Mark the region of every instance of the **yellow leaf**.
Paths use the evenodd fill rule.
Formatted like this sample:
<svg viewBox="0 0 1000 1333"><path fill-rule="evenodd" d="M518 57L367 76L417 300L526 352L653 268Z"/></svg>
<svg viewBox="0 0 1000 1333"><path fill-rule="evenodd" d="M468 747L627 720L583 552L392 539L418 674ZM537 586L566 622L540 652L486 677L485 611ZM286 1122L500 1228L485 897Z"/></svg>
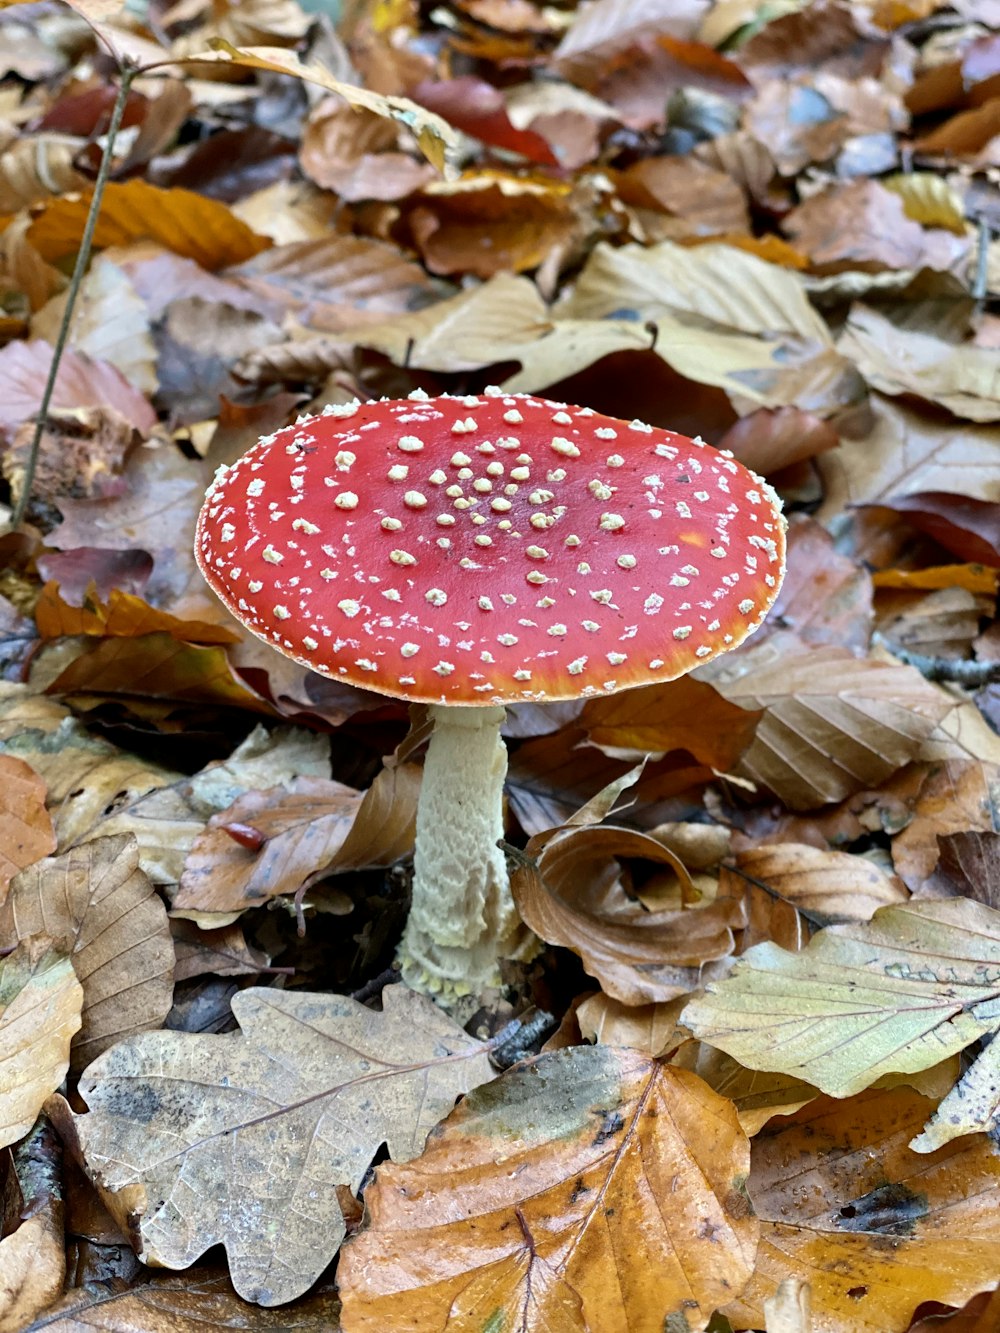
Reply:
<svg viewBox="0 0 1000 1333"><path fill-rule="evenodd" d="M902 198L906 216L925 226L945 228L959 235L965 235L966 225L961 200L943 176L928 172L898 173L882 180L881 184Z"/></svg>

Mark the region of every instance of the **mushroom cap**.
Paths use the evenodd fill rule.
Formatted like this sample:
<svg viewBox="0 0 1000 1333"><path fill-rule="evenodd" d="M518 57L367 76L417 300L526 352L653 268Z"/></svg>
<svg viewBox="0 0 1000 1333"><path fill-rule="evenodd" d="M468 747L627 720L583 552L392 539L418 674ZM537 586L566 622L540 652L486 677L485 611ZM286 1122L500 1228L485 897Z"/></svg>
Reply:
<svg viewBox="0 0 1000 1333"><path fill-rule="evenodd" d="M339 405L264 438L214 479L199 519L195 553L206 580L235 616L272 647L317 672L403 700L471 705L550 701L602 694L677 677L740 643L759 626L778 593L784 569L784 526L777 497L764 480L700 440L531 396L488 389L484 395L411 398Z"/></svg>

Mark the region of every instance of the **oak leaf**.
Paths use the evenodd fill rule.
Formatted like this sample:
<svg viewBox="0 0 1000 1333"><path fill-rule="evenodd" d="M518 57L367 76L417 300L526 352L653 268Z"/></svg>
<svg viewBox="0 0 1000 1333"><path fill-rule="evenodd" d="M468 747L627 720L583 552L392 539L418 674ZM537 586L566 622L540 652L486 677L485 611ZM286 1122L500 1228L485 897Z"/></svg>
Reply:
<svg viewBox="0 0 1000 1333"><path fill-rule="evenodd" d="M132 1037L106 1052L83 1074L79 1087L90 1113L72 1118L86 1165L119 1222L131 1230L141 1259L155 1266L184 1268L217 1242L227 1249L235 1289L246 1299L269 1306L288 1302L308 1289L333 1257L346 1231L335 1188L340 1183L356 1192L378 1146L385 1141L395 1161L419 1154L427 1134L459 1094L491 1078L485 1047L465 1034L431 1002L400 985L386 988L380 1013L341 996L251 989L234 996L233 1011L242 1031L218 1036L160 1031Z"/></svg>
<svg viewBox="0 0 1000 1333"><path fill-rule="evenodd" d="M432 1138L422 1157L405 1165L382 1166L365 1196L370 1224L346 1246L339 1269L345 1333L380 1333L404 1324L413 1333L494 1328L543 1329L568 1333L590 1328L608 1333L681 1327L703 1329L716 1305L743 1287L752 1269L758 1227L741 1194L748 1148L732 1107L695 1076L625 1049L600 1046L570 1048L541 1056L465 1098Z"/></svg>
<svg viewBox="0 0 1000 1333"><path fill-rule="evenodd" d="M59 1086L69 1068L70 1041L79 1028L83 993L68 956L55 950L51 939L41 936L23 941L5 957L0 957L0 1148L15 1142L27 1134L47 1097Z"/></svg>
<svg viewBox="0 0 1000 1333"><path fill-rule="evenodd" d="M172 1007L174 952L165 908L139 865L138 845L130 834L94 839L59 856L39 861L16 876L0 914L0 938L19 941L44 932L66 947L83 990L82 1022L73 1044L73 1067L79 1070L123 1036L159 1026Z"/></svg>

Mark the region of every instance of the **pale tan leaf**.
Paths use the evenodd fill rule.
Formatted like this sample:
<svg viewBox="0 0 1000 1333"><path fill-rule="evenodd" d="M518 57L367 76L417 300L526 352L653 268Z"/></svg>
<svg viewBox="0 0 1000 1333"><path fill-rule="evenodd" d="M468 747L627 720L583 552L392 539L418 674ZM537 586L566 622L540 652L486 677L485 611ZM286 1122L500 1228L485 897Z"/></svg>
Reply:
<svg viewBox="0 0 1000 1333"><path fill-rule="evenodd" d="M939 1104L922 1131L912 1139L909 1146L915 1152L930 1153L965 1135L976 1133L992 1133L1000 1121L1000 1044L994 1036L980 1055Z"/></svg>
<svg viewBox="0 0 1000 1333"><path fill-rule="evenodd" d="M146 398L130 384L116 367L87 357L71 349L66 349L60 362L52 404L55 410L100 407L111 408L143 434L148 434L156 423L156 415ZM46 341L12 342L0 352L0 430L11 431L24 421L37 414L54 351Z"/></svg>
<svg viewBox="0 0 1000 1333"><path fill-rule="evenodd" d="M0 754L0 905L4 900L8 883L19 871L55 849L56 841L51 819L46 809L46 785L41 776L25 762L8 754Z"/></svg>
<svg viewBox="0 0 1000 1333"><path fill-rule="evenodd" d="M346 1229L334 1186L357 1190L376 1150L384 1140L394 1160L404 1160L420 1153L427 1133L461 1093L491 1078L486 1052L431 1002L399 985L386 988L380 1013L341 996L253 989L237 994L232 1007L242 1031L220 1036L157 1032L131 1038L108 1051L84 1073L79 1088L91 1111L73 1118L87 1166L121 1220L138 1215L138 1245L143 1262L177 1268L189 1266L214 1243L226 1246L235 1289L245 1298L270 1307L290 1300L307 1290L334 1256Z"/></svg>
<svg viewBox="0 0 1000 1333"><path fill-rule="evenodd" d="M962 495L988 501L1000 501L1000 473L997 468L996 429L991 426L978 426L917 412L889 399L873 398L876 415L874 430L863 439L843 439L839 448L819 456L815 462L823 478L826 498L816 517L825 524L851 504L877 504L884 500L930 491Z"/></svg>
<svg viewBox="0 0 1000 1333"><path fill-rule="evenodd" d="M70 335L71 344L76 351L117 368L130 383L147 395L154 394L158 384L156 369L157 352L151 335L148 310L124 270L102 254L93 262L78 294ZM30 334L54 344L64 312L66 293L54 298L33 317Z"/></svg>
<svg viewBox="0 0 1000 1333"><path fill-rule="evenodd" d="M932 874L939 858L938 838L956 833L993 831L1000 827L1000 767L996 763L967 760L949 760L936 764L920 790L911 820L893 841L892 852L895 868L912 891L916 892Z"/></svg>
<svg viewBox="0 0 1000 1333"><path fill-rule="evenodd" d="M736 704L765 709L751 745L739 763L738 772L773 791L793 809L802 810L837 801L867 786L875 787L915 756L922 742L955 704L946 692L926 681L914 668L857 658L843 648L823 647L789 657L781 652L778 637L762 645L757 658L753 649L735 667L726 663L711 678L718 689Z"/></svg>
<svg viewBox="0 0 1000 1333"><path fill-rule="evenodd" d="M593 0L577 10L575 20L553 55L556 68L573 83L610 61L611 57L644 38L661 33L685 39L694 38L709 6L706 0Z"/></svg>
<svg viewBox="0 0 1000 1333"><path fill-rule="evenodd" d="M763 1301L766 1333L811 1333L812 1325L810 1316L811 1300L811 1290L808 1282L801 1278L786 1278L780 1282L774 1295Z"/></svg>
<svg viewBox="0 0 1000 1333"><path fill-rule="evenodd" d="M7 1209L5 1233L0 1241L0 1333L23 1333L26 1328L62 1294L66 1273L66 1264L61 1145L52 1125L41 1118L8 1158L12 1179L5 1182Z"/></svg>
<svg viewBox="0 0 1000 1333"><path fill-rule="evenodd" d="M624 864L626 858L636 858L671 869L691 897L690 877L679 859L651 836L622 827L604 826L566 830L547 842L537 864L520 864L512 873L512 889L521 917L544 941L574 950L609 995L626 1004L637 1005L674 999L696 987L703 964L726 957L733 949L733 927L743 924L742 906L730 899L678 910L646 911L638 900L625 893L631 878ZM538 841L528 844L528 855L537 853Z"/></svg>
<svg viewBox="0 0 1000 1333"><path fill-rule="evenodd" d="M693 1071L718 1093L734 1102L743 1131L752 1138L775 1116L789 1115L820 1094L814 1086L785 1073L747 1069L732 1057L706 1043L689 1041L676 1055L674 1062Z"/></svg>
<svg viewBox="0 0 1000 1333"><path fill-rule="evenodd" d="M899 327L871 308L856 303L838 343L838 350L853 361L872 386L889 395L912 394L943 407L957 416L979 422L1000 421L1000 365L995 350L966 343L949 343L932 331Z"/></svg>
<svg viewBox="0 0 1000 1333"><path fill-rule="evenodd" d="M747 1170L748 1150L732 1106L693 1075L627 1050L598 1045L555 1051L508 1071L486 1089L470 1094L440 1127L419 1159L404 1166L382 1166L365 1197L370 1222L345 1248L338 1274L349 1333L381 1333L404 1326L413 1333L437 1333L441 1330L544 1329L556 1333L625 1333L642 1328L704 1328L717 1304L743 1288L752 1269L758 1229L736 1186Z"/></svg>
<svg viewBox="0 0 1000 1333"><path fill-rule="evenodd" d="M926 1069L1000 1026L1000 995L993 966L1000 937L1000 913L964 899L913 902L880 909L869 923L836 925L819 932L802 952L789 953L765 942L739 958L728 978L709 984L707 993L689 1004L681 1019L698 1037L723 1050L750 1068L786 1073L804 1079L834 1096L847 1096L871 1085L886 1072L911 1073Z"/></svg>
<svg viewBox="0 0 1000 1333"><path fill-rule="evenodd" d="M11 954L0 958L0 1148L16 1142L30 1130L45 1099L60 1085L68 1070L71 1039L79 1028L83 993L68 956L54 949L52 941L44 936L20 942Z"/></svg>
<svg viewBox="0 0 1000 1333"><path fill-rule="evenodd" d="M685 1002L684 998L662 1003L631 1006L599 992L580 1003L576 1010L576 1018L584 1040L606 1045L626 1047L653 1057L659 1056L688 1039L689 1034L678 1026L677 1019Z"/></svg>
<svg viewBox="0 0 1000 1333"><path fill-rule="evenodd" d="M693 381L713 385L766 407L777 408L793 404L806 411L825 416L856 397L860 386L855 369L833 346L828 329L809 301L802 276L768 263L736 247L713 243L691 248L664 242L646 249L631 245L614 249L602 242L590 255L570 295L553 311L561 319L605 321L612 317L655 326L655 351L675 370Z"/></svg>
<svg viewBox="0 0 1000 1333"><path fill-rule="evenodd" d="M67 142L54 136L24 137L13 141L0 156L0 191L4 212L14 213L44 199L86 187L89 181L74 165L81 141Z"/></svg>
<svg viewBox="0 0 1000 1333"><path fill-rule="evenodd" d="M0 933L20 940L44 932L69 947L73 967L83 987L82 1025L73 1045L73 1067L78 1070L122 1037L161 1025L172 1004L174 956L166 910L138 865L138 846L130 835L96 839L55 858L46 858L16 877L0 914Z"/></svg>
<svg viewBox="0 0 1000 1333"><path fill-rule="evenodd" d="M833 921L867 921L879 907L907 901L909 895L902 881L865 857L837 851L828 851L799 843L769 843L738 854L735 863L738 870L757 881L822 924Z"/></svg>

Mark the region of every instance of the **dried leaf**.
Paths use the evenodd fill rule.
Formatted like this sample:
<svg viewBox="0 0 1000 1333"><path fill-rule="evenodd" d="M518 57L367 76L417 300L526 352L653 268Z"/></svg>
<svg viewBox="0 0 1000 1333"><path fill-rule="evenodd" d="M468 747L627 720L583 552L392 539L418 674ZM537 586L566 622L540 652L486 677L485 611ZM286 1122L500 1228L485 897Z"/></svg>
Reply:
<svg viewBox="0 0 1000 1333"><path fill-rule="evenodd" d="M922 742L955 705L950 696L923 679L914 668L855 658L849 651L827 646L789 657L781 655L776 638L761 646L758 666L751 650L738 664L713 673L713 683L728 698L741 706L765 709L751 745L739 763L739 771L756 783L765 785L793 809L801 810L840 800L866 786L874 787L916 756Z"/></svg>
<svg viewBox="0 0 1000 1333"><path fill-rule="evenodd" d="M356 1192L378 1146L385 1141L396 1161L420 1153L427 1133L459 1094L491 1078L486 1052L428 1000L399 985L385 989L381 1013L369 1010L346 997L251 989L235 995L232 1008L242 1031L220 1036L157 1032L130 1038L102 1056L81 1077L80 1091L91 1110L73 1119L88 1168L121 1222L137 1217L135 1238L143 1262L174 1268L188 1266L214 1243L225 1245L237 1293L267 1307L288 1302L309 1288L335 1254L346 1230L334 1187L341 1183Z"/></svg>
<svg viewBox="0 0 1000 1333"><path fill-rule="evenodd" d="M56 951L47 936L23 941L8 955L0 958L0 1148L16 1142L30 1130L46 1098L60 1085L69 1068L70 1041L79 1028L83 992L66 954Z"/></svg>
<svg viewBox="0 0 1000 1333"><path fill-rule="evenodd" d="M882 906L908 901L909 894L902 881L865 857L793 843L771 843L738 854L735 863L738 871L759 882L820 924L836 921L866 921Z"/></svg>
<svg viewBox="0 0 1000 1333"><path fill-rule="evenodd" d="M833 926L819 932L803 952L789 953L765 942L745 953L725 980L709 983L707 994L688 1005L681 1018L697 1035L752 1068L783 1072L804 1079L833 1096L848 1096L867 1087L886 1072L912 1073L929 1067L995 1029L1000 1021L997 987L991 969L1000 935L1000 913L960 898L941 902L915 902L883 908L868 923Z"/></svg>
<svg viewBox="0 0 1000 1333"><path fill-rule="evenodd" d="M111 408L143 434L148 434L156 423L156 416L145 397L130 385L114 366L93 360L68 348L60 361L52 404L53 409L69 411L81 408ZM37 413L52 360L52 346L42 341L11 343L0 351L0 428L8 432Z"/></svg>
<svg viewBox="0 0 1000 1333"><path fill-rule="evenodd" d="M14 1149L9 1158L12 1180L7 1183L8 1223L0 1243L0 1333L21 1333L62 1294L66 1273L66 1247L65 1243L61 1144L48 1121L40 1119L24 1141ZM12 1228L9 1224L11 1212L18 1216Z"/></svg>
<svg viewBox="0 0 1000 1333"><path fill-rule="evenodd" d="M922 885L921 896L938 897L964 896L1000 910L1000 831L964 831L938 837L939 859L933 875Z"/></svg>
<svg viewBox="0 0 1000 1333"><path fill-rule="evenodd" d="M956 833L993 831L1000 827L1000 764L964 758L948 760L936 766L921 789L909 825L893 840L893 865L913 892L933 873L938 857L938 837Z"/></svg>
<svg viewBox="0 0 1000 1333"><path fill-rule="evenodd" d="M0 914L0 936L21 941L44 931L68 949L74 969L83 989L82 1022L73 1043L73 1066L77 1071L122 1037L160 1026L172 1004L174 952L165 908L138 865L138 845L130 835L95 839L58 857L44 859L16 876Z"/></svg>
<svg viewBox="0 0 1000 1333"><path fill-rule="evenodd" d="M762 475L767 476L836 447L840 441L837 432L826 422L794 406L787 406L775 410L759 409L735 423L718 443L719 449L730 449L743 464Z"/></svg>
<svg viewBox="0 0 1000 1333"><path fill-rule="evenodd" d="M721 771L732 769L751 742L762 712L733 705L711 686L686 676L675 681L629 690L618 696L588 700L577 723L585 730L590 742L614 757L628 757L619 752L665 753L679 748L687 751L701 763Z"/></svg>
<svg viewBox="0 0 1000 1333"><path fill-rule="evenodd" d="M995 352L991 349L947 342L932 332L899 327L871 308L856 303L851 311L845 330L838 342L838 350L854 362L871 385L887 394L912 394L945 407L957 416L975 421L990 422L1000 420L1000 375Z"/></svg>
<svg viewBox="0 0 1000 1333"><path fill-rule="evenodd" d="M903 516L910 525L931 537L948 551L962 560L1000 566L1000 502L987 502L967 496L938 492L923 492L895 498L886 507Z"/></svg>
<svg viewBox="0 0 1000 1333"><path fill-rule="evenodd" d="M617 53L631 46L642 38L663 33L681 39L693 39L708 6L705 0L646 0L641 5L629 0L597 0L577 12L575 20L554 53L553 62L556 70L574 82L587 81Z"/></svg>
<svg viewBox="0 0 1000 1333"><path fill-rule="evenodd" d="M717 1303L743 1287L752 1268L758 1224L745 1208L738 1185L746 1170L747 1148L732 1107L691 1074L663 1066L638 1053L602 1046L556 1051L509 1071L492 1085L467 1097L436 1133L422 1157L406 1166L382 1166L366 1195L369 1225L347 1245L338 1270L346 1325L353 1333L381 1333L405 1319L413 1333L454 1328L542 1328L564 1333L586 1328L625 1333L641 1315L651 1327L703 1329Z"/></svg>
<svg viewBox="0 0 1000 1333"><path fill-rule="evenodd" d="M883 179L880 185L900 196L907 217L926 226L946 228L958 235L965 235L965 218L961 199L945 178L930 172L911 172L893 175Z"/></svg>
<svg viewBox="0 0 1000 1333"><path fill-rule="evenodd" d="M270 242L239 220L225 204L190 191L177 188L164 190L138 178L127 182L112 182L106 187L94 237L94 245L100 249L144 239L153 240L178 255L192 258L208 270L241 263L269 246ZM27 238L43 257L53 263L78 251L91 200L91 191L49 201L38 211Z"/></svg>
<svg viewBox="0 0 1000 1333"><path fill-rule="evenodd" d="M733 949L732 927L742 924L741 905L727 899L704 906L650 912L625 892L628 881L619 858L635 858L670 867L683 884L691 884L682 863L656 839L627 828L602 826L565 831L548 842L536 865L520 864L512 873L512 889L520 916L539 937L579 953L588 972L599 979L604 990L612 997L630 1006L665 1001L687 993L698 984L702 964L726 957ZM529 856L537 846L528 843Z"/></svg>
<svg viewBox="0 0 1000 1333"><path fill-rule="evenodd" d="M651 1057L661 1056L689 1038L687 1032L678 1026L677 1019L684 1004L683 998L665 1003L630 1006L601 993L589 997L577 1006L575 1014L583 1040L611 1046L625 1047Z"/></svg>
<svg viewBox="0 0 1000 1333"><path fill-rule="evenodd" d="M176 912L221 913L239 912L281 894L294 894L313 875L390 864L412 849L419 771L410 765L382 771L369 791L363 793L329 780L307 777L295 778L285 787L249 792L213 818L188 855L180 885L171 905ZM259 848L250 850L235 840L227 830L235 826L253 829L262 841Z"/></svg>
<svg viewBox="0 0 1000 1333"><path fill-rule="evenodd" d="M230 644L239 641L239 635L228 627L205 621L183 620L151 606L141 598L116 588L111 590L106 604L97 599L96 594L88 596L80 607L65 601L56 586L50 583L43 587L35 608L36 622L42 639L54 639L62 636L85 635L104 638L133 638L152 633L166 633L179 643Z"/></svg>
<svg viewBox="0 0 1000 1333"><path fill-rule="evenodd" d="M836 645L866 654L873 626L873 578L861 562L840 552L829 533L813 520L798 514L793 516L788 529L786 574L769 619L762 630L762 638L774 632L771 626L781 626L792 632L800 642L812 645Z"/></svg>
<svg viewBox="0 0 1000 1333"><path fill-rule="evenodd" d="M8 754L0 754L0 905L5 901L7 886L18 872L55 849L56 839L51 819L46 809L46 786L42 777L26 763Z"/></svg>
<svg viewBox="0 0 1000 1333"><path fill-rule="evenodd" d="M993 1220L1000 1195L1000 1160L986 1138L968 1139L929 1158L912 1153L906 1143L934 1105L931 1100L903 1088L866 1093L845 1104L816 1099L789 1119L769 1126L753 1141L749 1194L763 1225L756 1272L742 1298L723 1309L737 1329L761 1327L763 1304L783 1279L796 1275L811 1283L813 1333L904 1333L917 1306L929 1302L958 1305L974 1293L995 1284L1000 1273Z"/></svg>

